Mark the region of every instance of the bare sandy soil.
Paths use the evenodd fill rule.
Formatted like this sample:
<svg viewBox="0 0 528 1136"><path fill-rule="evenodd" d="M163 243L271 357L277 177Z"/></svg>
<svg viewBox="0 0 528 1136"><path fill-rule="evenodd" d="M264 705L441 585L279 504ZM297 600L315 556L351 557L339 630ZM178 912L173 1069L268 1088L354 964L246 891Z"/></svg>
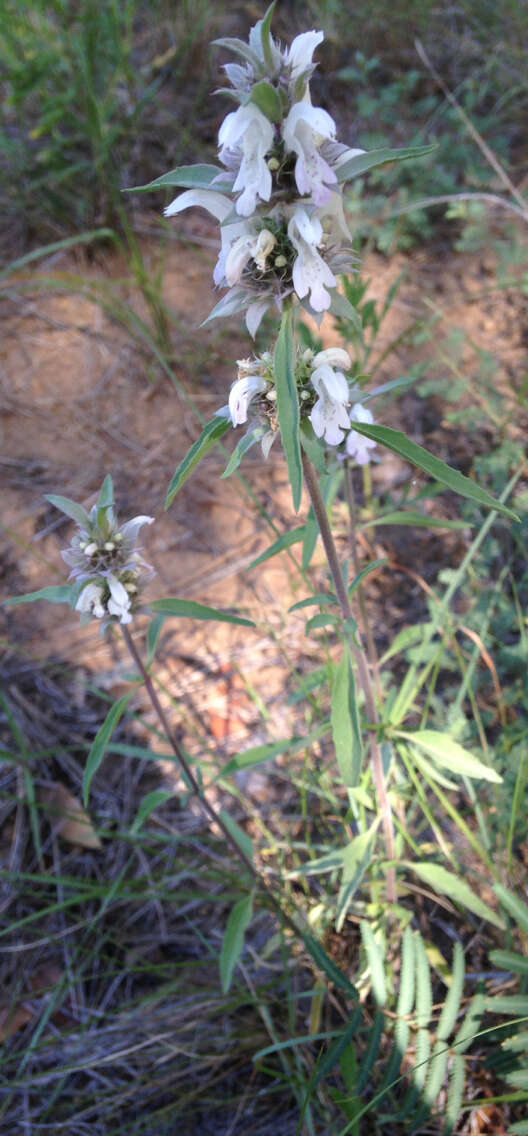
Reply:
<svg viewBox="0 0 528 1136"><path fill-rule="evenodd" d="M58 492L89 505L107 472L113 475L120 517L148 512L157 518L145 536L146 554L158 573L148 592L151 598L169 594L238 609L257 621L256 631L185 621L172 626L169 647L162 651L164 675L173 689L190 692L213 737L237 748L247 734L255 711L237 669L262 691L271 714L270 731L285 729L283 651L292 659L318 654L316 641L303 645L304 612L287 615L291 604L304 595L302 581L285 553L254 573L246 571L253 558L275 538L238 479L218 480L226 460L217 449L187 484L169 512L163 510L164 495L175 468L200 431L199 414L206 420L226 401L236 359L251 353L251 344L234 322L198 328L213 304L214 230L193 214L162 252L156 240L145 238L142 254L153 272L164 257L163 297L173 313L171 364L178 390L145 344L118 317L124 304L148 324L149 314L143 299L127 278L122 258L100 251L93 263L64 253L14 282L2 310L0 457L2 485L2 590L5 596L30 591L65 578L59 550L69 542L69 522L44 502L45 493ZM373 359L383 359L376 376L377 384L409 373L412 366L434 357L431 377L474 376L471 392L477 406L487 403L486 381L482 379L482 357L497 361L489 382L502 391L510 436L523 437L515 394L525 377L528 302L519 291L492 290L494 266L491 256L448 253L444 258L421 250L389 261L372 253L362 267L373 298L382 301L400 275L402 284L380 332ZM2 611L1 617L9 651L21 651L38 660L56 656L97 673L99 683L113 685L125 666L117 640L108 646L94 624L84 630L66 609L39 604ZM419 399L412 390L378 410L378 420L402 428L445 460L466 471L471 461L470 444L485 450L494 435L490 422L469 444L466 432L448 421L440 398ZM388 555L404 569L410 566L431 583L440 564L463 554L465 536L379 529L373 546L362 537L364 554ZM242 471L280 533L294 523L284 461L277 445L266 462L253 450ZM399 495L413 474L406 464L388 453L372 472L377 492ZM393 591L394 570L371 580L369 594L379 636L384 637L388 593ZM393 626L415 619L418 584L406 580L391 604ZM437 515L456 516L456 505L435 501ZM461 330L456 358L447 342L455 327ZM337 342L335 331L322 327L325 343ZM430 328L430 338L420 343L419 328Z"/></svg>

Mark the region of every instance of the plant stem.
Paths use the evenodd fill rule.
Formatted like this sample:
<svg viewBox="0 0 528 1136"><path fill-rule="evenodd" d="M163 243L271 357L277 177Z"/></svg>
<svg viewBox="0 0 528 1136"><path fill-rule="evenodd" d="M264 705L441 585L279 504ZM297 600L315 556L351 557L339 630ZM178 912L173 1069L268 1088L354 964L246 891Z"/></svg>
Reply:
<svg viewBox="0 0 528 1136"><path fill-rule="evenodd" d="M220 829L227 842L233 849L257 885L264 891L270 904L296 937L304 937L302 931L296 923L283 909L279 900L245 853L239 846L221 817L205 796L181 747L174 737L152 680L143 662L127 626L121 624L121 630L127 647L142 677L150 701L168 741L182 769L185 779L207 815Z"/></svg>
<svg viewBox="0 0 528 1136"><path fill-rule="evenodd" d="M382 701L383 695L380 678L378 659L367 608L363 589L360 584L356 591L363 632L367 646L367 651L374 682L378 703ZM357 515L351 469L349 463L345 460L345 486L349 516L349 543L354 572L357 578L360 572L360 568L357 549Z"/></svg>
<svg viewBox="0 0 528 1136"><path fill-rule="evenodd" d="M303 464L305 479L321 535L331 573L344 620L350 620L353 616L348 592L344 583L336 548L316 472L307 455L303 452ZM370 750L373 774L379 808L381 812L387 858L392 862L395 858L394 831L392 813L386 789L381 748L377 737L373 732L370 736ZM368 718L371 723L378 726L379 718L373 686L364 651L352 643L351 648L358 670L359 681L365 698L365 705ZM388 866L386 876L387 898L390 903L396 902L396 879L394 866Z"/></svg>

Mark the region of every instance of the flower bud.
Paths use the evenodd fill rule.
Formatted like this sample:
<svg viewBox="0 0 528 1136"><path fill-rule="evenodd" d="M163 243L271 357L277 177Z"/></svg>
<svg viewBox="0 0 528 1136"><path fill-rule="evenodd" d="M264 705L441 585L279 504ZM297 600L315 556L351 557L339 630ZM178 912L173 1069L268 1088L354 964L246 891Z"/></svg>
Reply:
<svg viewBox="0 0 528 1136"><path fill-rule="evenodd" d="M85 555L90 558L98 552L98 547L95 542L91 542L85 546L84 551Z"/></svg>

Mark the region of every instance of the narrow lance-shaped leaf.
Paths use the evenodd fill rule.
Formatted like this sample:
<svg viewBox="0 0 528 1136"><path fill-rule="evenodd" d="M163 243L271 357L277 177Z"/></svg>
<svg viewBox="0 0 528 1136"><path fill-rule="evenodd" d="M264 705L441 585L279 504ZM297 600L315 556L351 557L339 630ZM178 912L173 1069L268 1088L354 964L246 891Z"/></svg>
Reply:
<svg viewBox="0 0 528 1136"><path fill-rule="evenodd" d="M242 459L248 451L260 441L266 432L265 426L258 426L248 432L238 443L230 458L227 466L221 476L222 480L232 475L240 465Z"/></svg>
<svg viewBox="0 0 528 1136"><path fill-rule="evenodd" d="M291 546L302 541L304 537L305 529L304 525L282 535L266 550L261 554L249 565L247 570L250 571Z"/></svg>
<svg viewBox="0 0 528 1136"><path fill-rule="evenodd" d="M502 513L512 519L518 521L519 517L469 478L455 470L420 446L409 439L401 432L388 427L364 424L354 421L354 430L385 446L419 468L449 489L486 507Z"/></svg>
<svg viewBox="0 0 528 1136"><path fill-rule="evenodd" d="M361 773L363 752L355 681L348 647L345 647L342 659L334 669L332 687L331 720L333 737L339 769L344 785L351 788L357 786Z"/></svg>
<svg viewBox="0 0 528 1136"><path fill-rule="evenodd" d="M130 830L131 834L137 834L143 825L153 812L162 804L174 796L173 792L169 790L158 789L152 791L145 796L140 805L136 816L131 826Z"/></svg>
<svg viewBox="0 0 528 1136"><path fill-rule="evenodd" d="M227 993L230 987L234 970L243 950L245 932L252 918L252 896L247 896L238 902L231 911L223 938L220 960L220 974L223 993Z"/></svg>
<svg viewBox="0 0 528 1136"><path fill-rule="evenodd" d="M108 508L114 504L114 490L112 476L107 475L103 483L97 503L98 508L104 509Z"/></svg>
<svg viewBox="0 0 528 1136"><path fill-rule="evenodd" d="M132 193L143 192L176 186L183 188L209 188L212 182L222 174L225 179L226 184L215 184L215 190L227 189L232 186L233 180L227 172L220 167L206 164L197 164L189 166L178 167L157 178L148 184L127 188L124 192Z"/></svg>
<svg viewBox="0 0 528 1136"><path fill-rule="evenodd" d="M498 773L475 757L447 734L432 730L420 730L413 733L398 730L398 736L404 737L410 745L415 746L424 751L431 757L436 764L457 774L471 778L485 780L495 783L501 783L502 779Z"/></svg>
<svg viewBox="0 0 528 1136"><path fill-rule="evenodd" d="M276 4L276 0L272 1L262 19L260 26L261 41L264 59L269 72L273 73L273 56L271 30L271 22Z"/></svg>
<svg viewBox="0 0 528 1136"><path fill-rule="evenodd" d="M487 920L500 929L504 929L504 922L475 892L473 888L467 883L437 864L425 862L413 862L409 867L429 886L440 893L446 895L454 902L459 904L479 917Z"/></svg>
<svg viewBox="0 0 528 1136"><path fill-rule="evenodd" d="M84 527L89 524L90 518L88 512L80 505L63 496L51 494L46 496L46 500L52 504L53 506Z"/></svg>
<svg viewBox="0 0 528 1136"><path fill-rule="evenodd" d="M40 600L45 600L54 604L65 603L69 605L72 593L72 585L59 585L55 586L51 585L43 588L37 591L8 599L2 602L6 606L10 605L12 606L25 603L31 603Z"/></svg>
<svg viewBox="0 0 528 1136"><path fill-rule="evenodd" d="M108 743L134 692L131 691L120 699L113 705L95 738L88 756L83 778L83 802L86 808L88 802L92 780L104 757Z"/></svg>
<svg viewBox="0 0 528 1136"><path fill-rule="evenodd" d="M177 469L170 483L165 504L165 508L169 507L177 494L199 463L210 451L231 427L231 419L221 416L215 416L204 428L200 437L191 447Z"/></svg>
<svg viewBox="0 0 528 1136"><path fill-rule="evenodd" d="M421 158L435 150L435 145L396 149L383 148L357 155L342 163L336 170L338 181L342 183L363 174L376 167L387 163Z"/></svg>
<svg viewBox="0 0 528 1136"><path fill-rule="evenodd" d="M224 622L246 626L255 627L254 622L245 618L207 606L191 600L182 599L175 597L168 597L152 602L149 606L156 612L161 613L168 617L172 616Z"/></svg>
<svg viewBox="0 0 528 1136"><path fill-rule="evenodd" d="M293 317L291 308L287 308L283 315L275 350L274 367L277 397L277 408L282 441L287 461L295 511L299 509L302 495L303 481L299 428L300 419L298 397L295 381L295 362L293 328Z"/></svg>

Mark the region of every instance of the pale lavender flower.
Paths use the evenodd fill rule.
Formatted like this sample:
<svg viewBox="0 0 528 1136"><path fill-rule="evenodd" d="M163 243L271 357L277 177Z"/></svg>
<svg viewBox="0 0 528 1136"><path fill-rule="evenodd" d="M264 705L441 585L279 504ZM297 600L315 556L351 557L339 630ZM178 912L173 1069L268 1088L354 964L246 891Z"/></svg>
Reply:
<svg viewBox="0 0 528 1136"><path fill-rule="evenodd" d="M257 395L264 393L267 389L268 383L258 374L249 374L241 376L231 387L228 404L229 408L229 413L233 426L241 425L247 421L250 405Z"/></svg>
<svg viewBox="0 0 528 1136"><path fill-rule="evenodd" d="M288 236L297 253L293 264L292 275L295 292L302 299L309 295L309 301L313 311L317 313L327 310L331 303L331 297L326 288L336 288L337 280L330 268L318 251L323 241L323 227L318 217L314 215L310 218L305 208L297 206L288 225Z"/></svg>
<svg viewBox="0 0 528 1136"><path fill-rule="evenodd" d="M323 139L334 139L336 130L335 123L329 114L321 108L314 107L307 100L293 104L282 126L282 134L286 150L297 154L295 169L295 179L300 195L311 195L315 204L322 205L329 201L331 194L329 187L337 182L337 175L321 154L320 146Z"/></svg>
<svg viewBox="0 0 528 1136"><path fill-rule="evenodd" d="M321 352L314 360L317 364L311 375L311 382L319 397L312 409L310 419L316 437L323 437L328 445L337 445L344 439L344 433L350 426L350 419L346 407L350 400L348 383L344 374L337 370L327 361L328 357L339 359L343 365L350 364L350 360L344 349L341 357L334 354L341 349L329 349L328 352ZM320 356L327 356L322 361Z"/></svg>
<svg viewBox="0 0 528 1136"><path fill-rule="evenodd" d="M226 117L219 131L220 160L224 161L228 154L240 152L240 164L233 188L233 192L243 190L236 203L236 212L247 217L254 212L258 198L264 201L269 201L272 189L272 176L264 157L272 147L274 139L274 129L272 124L254 103L248 103Z"/></svg>
<svg viewBox="0 0 528 1136"><path fill-rule="evenodd" d="M376 442L372 440L352 429L347 436L345 445L348 456L357 462L358 465L367 465L370 461L370 456L369 451L376 446ZM360 403L356 403L352 408L350 412L350 416L351 422L355 421L368 425L372 425L374 421L372 414L369 410Z"/></svg>

